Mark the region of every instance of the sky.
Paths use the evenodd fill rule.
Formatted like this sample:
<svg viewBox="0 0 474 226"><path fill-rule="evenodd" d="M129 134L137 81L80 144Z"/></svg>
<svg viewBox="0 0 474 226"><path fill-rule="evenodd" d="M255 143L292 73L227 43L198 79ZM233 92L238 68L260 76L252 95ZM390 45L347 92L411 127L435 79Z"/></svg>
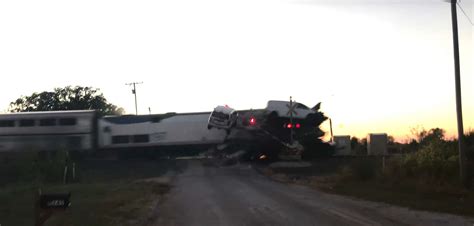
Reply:
<svg viewBox="0 0 474 226"><path fill-rule="evenodd" d="M451 17L449 4L441 0L192 0L87 1L19 1L0 1L0 75L2 87L0 91L0 111L6 111L10 102L21 96L69 85L92 86L100 89L110 102L124 108L129 115L135 113L134 101L129 82L144 82L137 86L138 110L140 114L157 113L210 111L217 105L227 104L236 109L264 108L268 100L288 100L291 95L294 100L310 106L322 101L322 111L333 120L334 134L363 137L372 132L386 132L401 140L408 139L411 128L444 128L450 138L456 134L456 118ZM472 0L464 0L459 3L466 13L467 17L458 9L464 124L465 130L474 129L474 116L473 27L467 18L473 18Z"/></svg>

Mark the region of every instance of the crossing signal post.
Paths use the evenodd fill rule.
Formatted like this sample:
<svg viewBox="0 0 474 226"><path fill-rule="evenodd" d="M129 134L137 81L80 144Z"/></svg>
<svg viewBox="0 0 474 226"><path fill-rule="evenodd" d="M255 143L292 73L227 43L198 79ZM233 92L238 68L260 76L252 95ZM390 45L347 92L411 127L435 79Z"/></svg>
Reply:
<svg viewBox="0 0 474 226"><path fill-rule="evenodd" d="M288 125L292 125L289 127L290 131L290 144L293 144L294 137L293 124L293 114L297 114L295 110L296 105L293 104L292 96L290 96L290 101L289 105L287 104L288 109L289 109L287 113L290 117L290 124Z"/></svg>

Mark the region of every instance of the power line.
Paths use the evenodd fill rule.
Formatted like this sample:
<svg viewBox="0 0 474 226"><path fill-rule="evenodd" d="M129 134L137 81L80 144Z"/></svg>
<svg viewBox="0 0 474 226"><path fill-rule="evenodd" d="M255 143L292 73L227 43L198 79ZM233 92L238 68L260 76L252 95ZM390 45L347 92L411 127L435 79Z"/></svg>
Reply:
<svg viewBox="0 0 474 226"><path fill-rule="evenodd" d="M458 0L457 4L463 13L466 17L470 23L470 24L474 26L474 24L471 19L464 10L459 3L459 2Z"/></svg>

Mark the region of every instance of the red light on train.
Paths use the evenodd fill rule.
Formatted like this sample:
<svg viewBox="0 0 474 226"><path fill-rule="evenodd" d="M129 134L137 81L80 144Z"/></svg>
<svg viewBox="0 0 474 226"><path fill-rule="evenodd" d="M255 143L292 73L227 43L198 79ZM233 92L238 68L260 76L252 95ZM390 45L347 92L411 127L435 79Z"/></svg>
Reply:
<svg viewBox="0 0 474 226"><path fill-rule="evenodd" d="M250 117L249 122L250 125L253 126L256 124L256 119L254 117Z"/></svg>

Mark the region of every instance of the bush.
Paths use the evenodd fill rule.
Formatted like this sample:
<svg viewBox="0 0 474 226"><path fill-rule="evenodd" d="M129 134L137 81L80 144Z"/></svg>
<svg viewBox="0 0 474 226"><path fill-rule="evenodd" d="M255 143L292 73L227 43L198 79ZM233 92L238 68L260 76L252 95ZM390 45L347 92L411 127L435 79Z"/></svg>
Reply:
<svg viewBox="0 0 474 226"><path fill-rule="evenodd" d="M441 136L431 136L431 139L426 139L420 147L417 152L407 154L403 156L393 157L387 161L384 173L384 180L398 180L410 178L428 184L442 184L455 182L458 177L458 157L456 149L456 146L449 142L444 141Z"/></svg>
<svg viewBox="0 0 474 226"><path fill-rule="evenodd" d="M366 181L375 178L376 174L378 168L376 159L370 158L365 158L361 159L354 159L349 165L345 167L341 170L340 174L344 180L351 180Z"/></svg>
<svg viewBox="0 0 474 226"><path fill-rule="evenodd" d="M363 181L371 179L373 179L376 175L377 164L375 159L361 159L363 160L355 161L351 166L354 171L356 178L361 180Z"/></svg>
<svg viewBox="0 0 474 226"><path fill-rule="evenodd" d="M453 146L444 141L438 140L431 140L424 145L416 154L417 166L417 171L419 175L430 182L443 182L448 180L457 174L457 163L458 156L456 155L456 151Z"/></svg>
<svg viewBox="0 0 474 226"><path fill-rule="evenodd" d="M404 173L403 170L405 169L401 166L403 165L403 161L404 159L400 156L393 156L393 157L386 159L385 168L384 167L383 172L384 180L388 175L394 182L395 180L397 183Z"/></svg>
<svg viewBox="0 0 474 226"><path fill-rule="evenodd" d="M401 176L413 177L417 175L418 169L418 162L416 154L412 154L414 153L410 154L409 154L402 158L401 165Z"/></svg>
<svg viewBox="0 0 474 226"><path fill-rule="evenodd" d="M327 143L325 143L319 140L313 139L315 140L311 140L307 139L309 140L303 140L302 143L303 147L304 145L304 150L302 154L302 158L305 160L311 160L321 158L326 158L334 155L334 147Z"/></svg>
<svg viewBox="0 0 474 226"><path fill-rule="evenodd" d="M459 174L459 158L456 140L448 141L444 140L444 131L441 129L432 129L428 131L424 130L417 135L418 140L412 140L405 148L406 154L397 156L391 156L386 160L383 172L379 164L378 160L368 158L355 160L340 172L344 179L369 180L374 178L381 179L382 182L392 184L406 183L411 181L423 185L439 185L456 186L460 185ZM468 165L471 178L474 178L474 132L472 131L466 135L466 144L468 147ZM353 139L353 145L359 145L358 139ZM381 174L376 173L381 171Z"/></svg>
<svg viewBox="0 0 474 226"><path fill-rule="evenodd" d="M471 161L473 161L474 159L474 130L472 130L468 132L465 137L466 139L465 138L467 149L467 158Z"/></svg>
<svg viewBox="0 0 474 226"><path fill-rule="evenodd" d="M365 138L360 139L360 140L356 137L352 137L351 140L351 149L355 151L353 152L357 155L367 155L367 139Z"/></svg>

